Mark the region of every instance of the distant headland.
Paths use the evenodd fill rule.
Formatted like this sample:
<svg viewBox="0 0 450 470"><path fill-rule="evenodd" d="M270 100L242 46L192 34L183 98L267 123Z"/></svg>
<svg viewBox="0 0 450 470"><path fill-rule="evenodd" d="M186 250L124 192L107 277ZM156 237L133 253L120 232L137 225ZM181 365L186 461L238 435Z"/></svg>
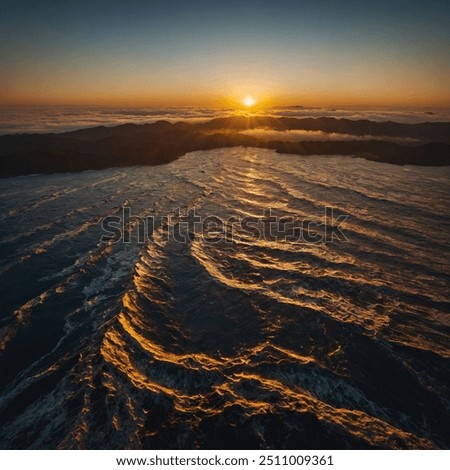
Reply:
<svg viewBox="0 0 450 470"><path fill-rule="evenodd" d="M234 116L214 119L207 122L196 123L159 121L149 124L125 124L112 127L101 126L57 134L17 134L0 136L0 176L4 177L38 173L72 172L113 167L122 167L138 165L157 165L167 163L191 151L237 146L258 147L272 149L279 153L297 154L306 156L321 155L348 155L391 164L408 165L439 166L450 165L450 122L428 122L416 124L362 120L339 119L330 117L312 118L267 117L263 116ZM263 134L249 135L244 132L253 129L280 131L293 131L320 132L335 135L335 139L311 140L299 138L295 141L269 138ZM346 140L339 140L339 135L346 135Z"/></svg>

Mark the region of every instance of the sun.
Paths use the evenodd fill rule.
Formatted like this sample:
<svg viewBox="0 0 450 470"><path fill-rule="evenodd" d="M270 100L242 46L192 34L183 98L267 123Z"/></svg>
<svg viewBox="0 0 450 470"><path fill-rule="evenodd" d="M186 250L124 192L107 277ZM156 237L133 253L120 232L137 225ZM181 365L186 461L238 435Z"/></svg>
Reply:
<svg viewBox="0 0 450 470"><path fill-rule="evenodd" d="M248 95L243 98L242 103L247 107L251 107L255 105L256 101L251 95Z"/></svg>

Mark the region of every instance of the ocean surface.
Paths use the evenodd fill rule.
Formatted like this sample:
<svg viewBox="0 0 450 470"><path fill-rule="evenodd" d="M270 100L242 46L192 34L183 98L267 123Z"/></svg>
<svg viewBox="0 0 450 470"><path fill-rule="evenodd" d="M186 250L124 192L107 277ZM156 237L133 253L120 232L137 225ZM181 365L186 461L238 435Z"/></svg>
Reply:
<svg viewBox="0 0 450 470"><path fill-rule="evenodd" d="M73 174L33 175L0 180L0 280L2 288L0 316L0 448L162 448L308 448L450 448L450 350L449 247L450 168L396 166L347 157L306 157L278 154L265 149L233 148L194 152L164 166L111 169ZM270 207L272 216L319 223L331 209L344 238L318 241L289 234L256 233L254 221L264 222ZM202 230L192 229L193 218L210 218ZM145 232L140 217L156 221ZM109 237L120 229L125 238Z"/></svg>

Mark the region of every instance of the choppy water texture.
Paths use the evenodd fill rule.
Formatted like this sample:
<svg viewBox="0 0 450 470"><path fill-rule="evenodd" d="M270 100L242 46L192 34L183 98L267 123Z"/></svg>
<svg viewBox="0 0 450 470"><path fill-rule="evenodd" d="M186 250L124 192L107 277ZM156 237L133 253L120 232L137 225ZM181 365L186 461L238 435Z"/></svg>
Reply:
<svg viewBox="0 0 450 470"><path fill-rule="evenodd" d="M236 148L192 153L169 165L4 179L0 181L1 225L0 448L449 448L450 420L449 214L449 168L400 167L344 157L305 157L278 155L269 150ZM178 209L226 218L258 217L270 206L279 215L320 218L326 205L349 217L342 227L349 241L314 245L296 240L257 239L242 231L231 244L194 236L184 244L167 237L165 225L156 226L149 241L140 245L134 235L130 243L100 243L102 217L119 213L123 205L132 207L133 216L167 215Z"/></svg>

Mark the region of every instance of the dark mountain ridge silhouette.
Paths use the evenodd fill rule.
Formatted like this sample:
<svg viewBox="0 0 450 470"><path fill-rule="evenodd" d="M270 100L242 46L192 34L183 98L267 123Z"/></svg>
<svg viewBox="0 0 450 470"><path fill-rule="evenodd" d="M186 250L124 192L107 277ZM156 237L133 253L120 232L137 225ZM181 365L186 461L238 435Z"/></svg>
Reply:
<svg viewBox="0 0 450 470"><path fill-rule="evenodd" d="M11 176L35 173L45 173L79 171L119 166L152 165L167 163L191 151L212 149L221 147L248 146L273 149L278 152L302 155L350 155L393 164L434 165L450 165L450 123L445 122L410 124L329 118L294 118L255 116L235 116L224 118L217 118L207 122L197 123L157 121L151 124L127 124L111 127L101 126L57 134L17 134L0 136L0 176ZM382 140L310 141L288 142L246 135L238 132L255 128L265 128L277 130L309 130L365 136L407 137L420 140L418 144L401 144Z"/></svg>

